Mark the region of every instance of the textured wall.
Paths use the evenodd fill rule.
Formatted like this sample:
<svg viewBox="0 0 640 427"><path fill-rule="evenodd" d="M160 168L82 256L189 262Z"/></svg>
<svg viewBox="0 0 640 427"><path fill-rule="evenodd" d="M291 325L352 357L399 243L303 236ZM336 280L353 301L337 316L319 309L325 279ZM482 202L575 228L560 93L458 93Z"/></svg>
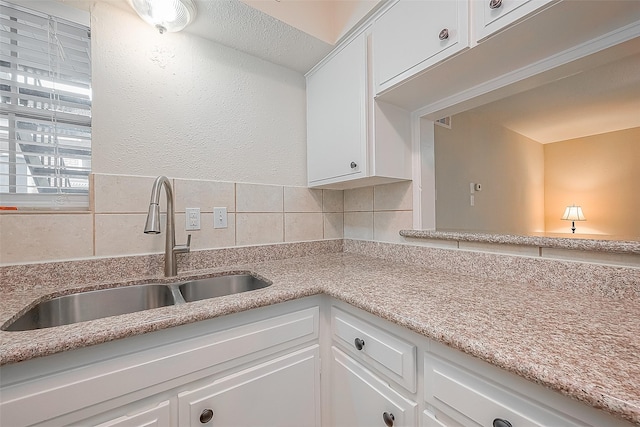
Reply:
<svg viewBox="0 0 640 427"><path fill-rule="evenodd" d="M162 174L179 178L202 179L292 185L306 185L306 129L304 77L298 73L215 43L184 33L160 34L141 20L134 12L115 7L105 2L96 2L92 9L93 89L93 172L100 173L154 176Z"/></svg>

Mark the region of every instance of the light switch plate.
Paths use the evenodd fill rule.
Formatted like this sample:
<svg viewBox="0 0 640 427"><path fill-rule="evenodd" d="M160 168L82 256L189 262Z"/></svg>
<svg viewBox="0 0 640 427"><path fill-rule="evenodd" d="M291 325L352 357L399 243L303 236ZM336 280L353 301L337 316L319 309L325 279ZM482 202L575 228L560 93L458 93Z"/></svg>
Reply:
<svg viewBox="0 0 640 427"><path fill-rule="evenodd" d="M185 230L200 230L201 226L200 225L200 208L186 208L185 213L186 211L186 221Z"/></svg>
<svg viewBox="0 0 640 427"><path fill-rule="evenodd" d="M214 207L214 229L219 228L227 228L227 208L225 207Z"/></svg>

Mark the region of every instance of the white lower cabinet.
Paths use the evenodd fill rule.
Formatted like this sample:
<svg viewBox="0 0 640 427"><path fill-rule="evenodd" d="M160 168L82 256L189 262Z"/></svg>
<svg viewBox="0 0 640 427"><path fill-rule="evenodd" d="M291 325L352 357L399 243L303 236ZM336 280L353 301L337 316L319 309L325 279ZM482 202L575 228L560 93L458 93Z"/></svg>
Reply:
<svg viewBox="0 0 640 427"><path fill-rule="evenodd" d="M278 358L221 378L198 389L183 392L178 395L179 426L232 426L291 427L320 426L320 408L318 404L320 391L319 358L319 346L315 345L309 348Z"/></svg>
<svg viewBox="0 0 640 427"><path fill-rule="evenodd" d="M171 408L169 400L165 400L153 408L129 415L120 416L112 420L100 423L95 427L171 427ZM77 425L87 425L85 421Z"/></svg>
<svg viewBox="0 0 640 427"><path fill-rule="evenodd" d="M325 425L337 427L341 426L348 427L395 426L400 427L417 426L417 404L403 396L393 389L382 379L335 347L332 347L331 382L331 396L330 407L331 419Z"/></svg>

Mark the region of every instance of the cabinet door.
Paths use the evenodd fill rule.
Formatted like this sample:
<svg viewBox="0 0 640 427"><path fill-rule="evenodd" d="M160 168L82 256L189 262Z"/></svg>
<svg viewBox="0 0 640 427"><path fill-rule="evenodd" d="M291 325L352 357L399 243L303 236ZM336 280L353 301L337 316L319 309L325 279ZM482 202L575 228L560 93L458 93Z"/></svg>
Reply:
<svg viewBox="0 0 640 427"><path fill-rule="evenodd" d="M315 345L310 347L221 378L208 385L191 391L183 392L178 395L178 413L180 426L198 426L287 427L320 426L319 346Z"/></svg>
<svg viewBox="0 0 640 427"><path fill-rule="evenodd" d="M559 0L472 0L473 8L474 38L479 41L520 20L546 5Z"/></svg>
<svg viewBox="0 0 640 427"><path fill-rule="evenodd" d="M155 407L132 415L125 415L117 418L97 425L96 427L170 427L170 401L164 401ZM77 425L93 425L90 423L83 422Z"/></svg>
<svg viewBox="0 0 640 427"><path fill-rule="evenodd" d="M307 76L307 156L309 185L312 186L320 181L341 177L350 179L366 175L365 153L367 138L366 126L367 112L366 102L367 96L366 38L364 33L353 40L318 69Z"/></svg>
<svg viewBox="0 0 640 427"><path fill-rule="evenodd" d="M331 395L330 408L331 418L328 424L334 427L342 426L347 427L369 427L391 425L397 427L417 425L417 404L407 399L392 389L384 382L362 365L352 359L335 347L332 347L331 386Z"/></svg>
<svg viewBox="0 0 640 427"><path fill-rule="evenodd" d="M468 33L468 0L444 0L414 1L400 0L376 20L373 27L373 58L376 86L376 94L380 92L469 46Z"/></svg>

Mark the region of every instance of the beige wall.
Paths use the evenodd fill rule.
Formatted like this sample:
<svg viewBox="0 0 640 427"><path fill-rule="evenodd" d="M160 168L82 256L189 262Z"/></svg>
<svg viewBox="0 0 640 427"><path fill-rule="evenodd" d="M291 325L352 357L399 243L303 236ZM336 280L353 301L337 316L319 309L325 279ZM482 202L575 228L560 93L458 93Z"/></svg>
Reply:
<svg viewBox="0 0 640 427"><path fill-rule="evenodd" d="M603 234L636 239L640 239L640 139L640 128L631 129L548 144L544 145L545 171L545 223L547 232L569 233L571 224L560 219L567 205L576 204L582 206L586 221L576 223L577 233L592 234Z"/></svg>
<svg viewBox="0 0 640 427"><path fill-rule="evenodd" d="M452 130L435 125L435 169L437 198L436 203L436 229L447 230L511 233L528 233L544 231L544 157L542 145L507 129L493 124L481 116L467 112L452 117ZM470 206L470 186L471 182L482 184L482 190L474 193L475 205Z"/></svg>

